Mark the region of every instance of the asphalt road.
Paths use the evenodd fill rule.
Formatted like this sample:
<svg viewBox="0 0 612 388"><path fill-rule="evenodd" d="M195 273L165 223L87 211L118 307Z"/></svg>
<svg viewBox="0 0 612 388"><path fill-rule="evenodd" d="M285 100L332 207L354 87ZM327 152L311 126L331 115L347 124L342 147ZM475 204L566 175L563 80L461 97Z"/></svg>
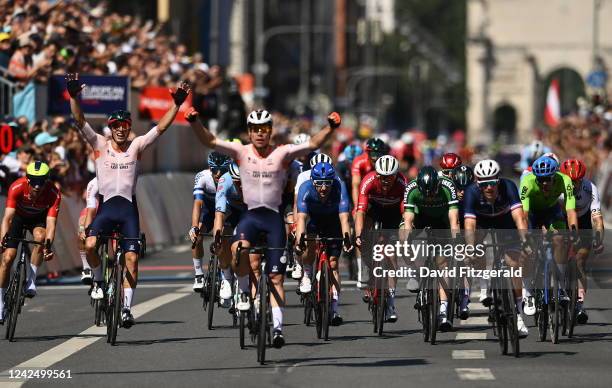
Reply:
<svg viewBox="0 0 612 388"><path fill-rule="evenodd" d="M138 323L131 330L120 329L117 346L112 347L104 340L105 329L92 327L93 314L85 288L77 285L39 287L39 296L27 302L18 324L15 343L0 342L0 386L51 384L71 386L91 386L240 387L263 386L296 387L328 385L342 387L378 386L393 387L419 386L424 387L452 386L457 387L522 386L538 384L538 388L567 386L608 387L612 378L612 290L591 290L587 305L591 317L587 325L577 327L575 339L564 338L558 345L537 341L535 328L531 327L529 337L521 341L521 358L502 356L491 330L487 326L484 311L474 302L472 318L451 332L438 334L439 343L434 346L423 342L416 313L413 309L414 296L401 288L397 303L399 318L398 323L386 325L388 330L382 338L373 334L368 312L359 291L349 286L344 291L341 302L341 312L345 320L344 326L331 328L331 341L316 340L315 329L302 324L302 309L294 291L287 292L289 303L285 313L285 333L287 344L282 350L270 349L267 353L270 360L264 367L257 364L255 348L240 350L237 330L231 328L231 317L223 310L217 311L214 331L207 330L199 296L191 293L190 254L184 246L153 254L142 263L141 282L136 294L134 312ZM70 371L70 379L34 379L18 381L10 378L10 370L38 369Z"/></svg>

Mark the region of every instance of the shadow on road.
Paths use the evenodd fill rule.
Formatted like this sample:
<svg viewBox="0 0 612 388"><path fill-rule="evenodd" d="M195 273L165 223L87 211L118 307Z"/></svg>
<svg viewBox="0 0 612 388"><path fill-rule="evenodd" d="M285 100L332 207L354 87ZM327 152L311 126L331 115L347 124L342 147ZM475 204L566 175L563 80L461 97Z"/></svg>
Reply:
<svg viewBox="0 0 612 388"><path fill-rule="evenodd" d="M196 340L201 340L227 338L234 338L232 337L210 336L212 337L192 337L170 338L157 339L145 340L123 341L117 341L116 346L134 346L149 345L167 343L185 343L190 342Z"/></svg>

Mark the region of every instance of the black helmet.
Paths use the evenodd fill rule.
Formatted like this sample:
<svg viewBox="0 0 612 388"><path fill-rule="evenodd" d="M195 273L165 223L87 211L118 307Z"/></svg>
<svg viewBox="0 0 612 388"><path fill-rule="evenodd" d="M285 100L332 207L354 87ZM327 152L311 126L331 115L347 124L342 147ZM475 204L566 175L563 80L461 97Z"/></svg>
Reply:
<svg viewBox="0 0 612 388"><path fill-rule="evenodd" d="M228 156L214 151L208 155L208 161L209 168L217 169L229 169L230 164L232 163L232 159Z"/></svg>
<svg viewBox="0 0 612 388"><path fill-rule="evenodd" d="M430 166L424 166L419 170L417 178L417 185L421 193L427 197L430 197L438 193L440 181L438 177L438 172L434 167Z"/></svg>
<svg viewBox="0 0 612 388"><path fill-rule="evenodd" d="M130 112L125 110L116 110L111 113L108 118L107 123L109 126L115 122L127 122L131 125L132 121Z"/></svg>
<svg viewBox="0 0 612 388"><path fill-rule="evenodd" d="M456 167L452 170L452 179L457 187L462 190L472 183L474 179L474 175L473 171L471 167L464 165Z"/></svg>
<svg viewBox="0 0 612 388"><path fill-rule="evenodd" d="M382 155L387 154L390 150L390 148L382 139L378 138L370 138L366 143L366 151L369 153L376 153Z"/></svg>

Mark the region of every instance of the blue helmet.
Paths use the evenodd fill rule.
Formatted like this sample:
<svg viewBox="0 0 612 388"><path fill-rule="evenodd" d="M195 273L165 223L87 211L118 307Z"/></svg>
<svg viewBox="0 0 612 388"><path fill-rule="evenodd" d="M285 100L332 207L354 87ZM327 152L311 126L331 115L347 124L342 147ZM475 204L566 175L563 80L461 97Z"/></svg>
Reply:
<svg viewBox="0 0 612 388"><path fill-rule="evenodd" d="M209 153L207 161L208 161L209 168L223 168L228 169L231 163L232 163L232 159L228 156L217 152L213 152Z"/></svg>
<svg viewBox="0 0 612 388"><path fill-rule="evenodd" d="M343 151L343 153L345 157L348 161L352 162L355 158L363 153L363 149L358 145L351 144L351 145L346 146Z"/></svg>
<svg viewBox="0 0 612 388"><path fill-rule="evenodd" d="M542 156L536 160L532 166L532 170L536 177L548 177L553 175L558 171L559 165L557 161L551 157L547 156Z"/></svg>
<svg viewBox="0 0 612 388"><path fill-rule="evenodd" d="M330 180L335 179L336 173L334 167L330 163L323 162L315 164L311 171L311 180Z"/></svg>

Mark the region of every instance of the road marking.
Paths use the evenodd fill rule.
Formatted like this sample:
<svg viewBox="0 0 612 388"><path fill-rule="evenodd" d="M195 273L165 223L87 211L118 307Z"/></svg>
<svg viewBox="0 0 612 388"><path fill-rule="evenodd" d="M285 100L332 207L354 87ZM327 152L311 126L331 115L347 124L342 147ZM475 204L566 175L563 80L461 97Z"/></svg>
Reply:
<svg viewBox="0 0 612 388"><path fill-rule="evenodd" d="M477 333L465 332L464 332L457 333L455 340L486 340L487 336L487 333Z"/></svg>
<svg viewBox="0 0 612 388"><path fill-rule="evenodd" d="M54 290L83 290L84 293L88 290L88 286L80 285L46 285L42 286L37 286L37 290L53 291ZM141 284L138 284L138 289L147 289L170 288L178 288L182 286L182 283L174 282L176 283L163 283L149 284L145 283Z"/></svg>
<svg viewBox="0 0 612 388"><path fill-rule="evenodd" d="M194 266L190 265L176 265L172 266L168 265L162 265L152 266L140 265L139 267L139 271L179 271L192 270Z"/></svg>
<svg viewBox="0 0 612 388"><path fill-rule="evenodd" d="M191 250L191 246L189 245L179 245L169 249L170 252L175 253L183 253L187 252Z"/></svg>
<svg viewBox="0 0 612 388"><path fill-rule="evenodd" d="M9 370L22 369L45 369L67 358L90 345L103 338L106 332L106 327L91 326L87 329L76 336L31 359L0 373L0 381L9 377ZM132 310L135 318L139 318L155 309L184 297L192 293L191 286L187 286L172 293L166 294L149 300L134 306ZM15 387L19 387L28 380L22 381L15 381L8 386Z"/></svg>
<svg viewBox="0 0 612 388"><path fill-rule="evenodd" d="M470 303L470 311L473 312L488 312L489 308L484 306L482 303L478 302L472 302L474 303Z"/></svg>
<svg viewBox="0 0 612 388"><path fill-rule="evenodd" d="M484 350L453 350L452 353L452 359L460 360L475 359L485 359L485 354Z"/></svg>
<svg viewBox="0 0 612 388"><path fill-rule="evenodd" d="M455 370L458 375L459 379L464 380L495 380L494 376L489 368L455 368Z"/></svg>
<svg viewBox="0 0 612 388"><path fill-rule="evenodd" d="M459 324L464 326L467 325L481 325L489 326L488 317L484 316L485 317L471 317L466 320L461 320Z"/></svg>

